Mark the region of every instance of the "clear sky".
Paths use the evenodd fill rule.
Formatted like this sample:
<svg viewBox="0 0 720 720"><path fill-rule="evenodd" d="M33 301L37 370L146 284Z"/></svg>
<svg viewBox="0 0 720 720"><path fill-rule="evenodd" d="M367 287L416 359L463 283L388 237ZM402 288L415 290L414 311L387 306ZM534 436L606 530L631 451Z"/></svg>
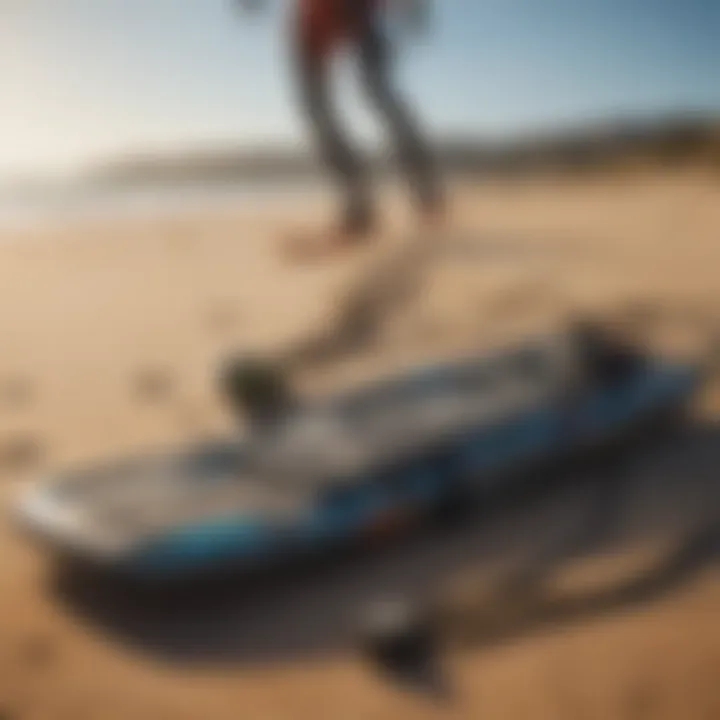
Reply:
<svg viewBox="0 0 720 720"><path fill-rule="evenodd" d="M235 11L231 0L0 0L0 176L21 172L60 171L123 151L302 138L303 127L294 109L287 43L288 1L270 0L266 15L250 19ZM609 116L662 111L720 109L720 0L436 0L434 34L422 43L405 42L398 74L434 132L503 134ZM340 79L348 99L342 104L363 135L373 127L343 74Z"/></svg>

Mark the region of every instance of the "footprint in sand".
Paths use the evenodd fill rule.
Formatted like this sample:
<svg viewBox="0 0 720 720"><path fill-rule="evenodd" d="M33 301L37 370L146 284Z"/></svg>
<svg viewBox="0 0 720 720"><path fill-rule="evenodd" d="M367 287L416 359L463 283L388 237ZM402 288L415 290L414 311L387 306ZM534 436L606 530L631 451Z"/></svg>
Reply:
<svg viewBox="0 0 720 720"><path fill-rule="evenodd" d="M11 377L0 380L0 409L14 411L27 407L33 400L35 393L34 383L28 378L17 376L19 377Z"/></svg>
<svg viewBox="0 0 720 720"><path fill-rule="evenodd" d="M44 636L36 636L27 638L21 643L18 649L18 659L24 666L36 669L42 669L47 667L52 664L56 657L56 647L52 639Z"/></svg>
<svg viewBox="0 0 720 720"><path fill-rule="evenodd" d="M20 472L31 468L39 464L44 454L42 443L32 435L23 434L0 439L0 472Z"/></svg>
<svg viewBox="0 0 720 720"><path fill-rule="evenodd" d="M135 375L133 382L133 387L135 395L142 401L149 404L158 404L167 401L173 396L175 388L175 383L172 374L167 368L157 367L147 367L139 370Z"/></svg>
<svg viewBox="0 0 720 720"><path fill-rule="evenodd" d="M134 394L139 401L147 405L158 406L163 406L165 410L170 412L180 427L189 432L200 433L206 429L203 413L184 397L178 390L176 379L169 369L160 367L150 367L139 370L136 374L133 383Z"/></svg>
<svg viewBox="0 0 720 720"><path fill-rule="evenodd" d="M203 317L203 326L211 333L218 336L227 335L237 328L240 320L240 311L229 302L219 301L206 308Z"/></svg>
<svg viewBox="0 0 720 720"><path fill-rule="evenodd" d="M551 293L547 283L542 277L518 282L497 290L490 306L493 314L497 317L507 319L533 311L544 304Z"/></svg>

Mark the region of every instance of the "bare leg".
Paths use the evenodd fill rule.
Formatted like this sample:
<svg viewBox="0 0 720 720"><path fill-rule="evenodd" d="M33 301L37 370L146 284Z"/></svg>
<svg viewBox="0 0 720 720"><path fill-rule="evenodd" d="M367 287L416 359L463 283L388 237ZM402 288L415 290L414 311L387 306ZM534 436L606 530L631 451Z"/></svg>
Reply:
<svg viewBox="0 0 720 720"><path fill-rule="evenodd" d="M371 9L360 18L359 53L361 77L366 94L383 118L389 130L403 168L419 206L424 212L435 213L441 209L442 193L431 153L421 134L415 119L392 85L390 49L389 44Z"/></svg>
<svg viewBox="0 0 720 720"><path fill-rule="evenodd" d="M301 102L308 119L324 162L343 187L347 198L342 224L340 230L349 235L359 235L367 232L371 229L374 219L367 184L367 179L361 162L340 129L329 94L329 85L327 75L327 56L301 49L298 62Z"/></svg>

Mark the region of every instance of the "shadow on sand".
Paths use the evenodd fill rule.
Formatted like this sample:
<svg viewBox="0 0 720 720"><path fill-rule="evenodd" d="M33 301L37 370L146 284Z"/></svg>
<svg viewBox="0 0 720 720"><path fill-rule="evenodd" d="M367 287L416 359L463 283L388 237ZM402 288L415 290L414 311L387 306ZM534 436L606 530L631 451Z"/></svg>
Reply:
<svg viewBox="0 0 720 720"><path fill-rule="evenodd" d="M649 439L644 446L621 453L610 462L571 468L550 478L537 478L527 493L500 498L457 522L427 529L403 542L327 565L275 576L251 585L240 583L203 593L186 602L171 600L146 607L100 591L87 579L60 575L51 587L56 597L78 618L104 636L170 662L252 664L303 659L318 653L330 653L357 648L358 619L371 603L390 597L435 605L440 593L459 578L470 577L491 587L491 592L466 604L450 625L462 640L476 644L497 643L547 626L612 611L620 607L648 601L675 589L716 559L720 550L720 425L694 424L674 430L671 437ZM622 559L640 545L655 542L663 548L662 556L618 582L606 583L569 596L548 596L540 589L564 565L609 554Z"/></svg>
<svg viewBox="0 0 720 720"><path fill-rule="evenodd" d="M598 261L588 250L588 244L576 238L493 235L484 236L457 231L409 239L367 271L342 299L331 324L285 350L280 358L291 372L322 369L335 363L377 349L388 321L400 317L426 292L434 271L446 264L477 264L484 268L493 263L526 261L540 271L545 265L579 258L596 266ZM720 317L714 312L701 308L646 298L623 303L617 308L618 320L630 321L648 337L667 327L691 328L707 339L709 348L714 337L715 352L720 358ZM555 279L545 280L542 271L535 282L510 291L492 310L508 321L515 311L533 306L549 295L566 304Z"/></svg>
<svg viewBox="0 0 720 720"><path fill-rule="evenodd" d="M520 257L533 260L572 256L580 245L563 241L544 241L543 245L518 237L477 237L473 233L442 233L419 238L411 238L369 270L350 290L340 303L339 310L330 326L290 347L281 356L289 370L316 369L376 348L384 326L391 317L396 317L413 304L425 291L432 272L445 263L486 263L490 261L516 260Z"/></svg>

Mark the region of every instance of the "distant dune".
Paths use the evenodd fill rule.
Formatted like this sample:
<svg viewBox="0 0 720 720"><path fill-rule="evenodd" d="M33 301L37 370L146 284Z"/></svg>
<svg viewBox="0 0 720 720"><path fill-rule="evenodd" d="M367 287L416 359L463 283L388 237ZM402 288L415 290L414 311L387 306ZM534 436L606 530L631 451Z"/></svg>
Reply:
<svg viewBox="0 0 720 720"><path fill-rule="evenodd" d="M438 144L438 158L448 170L471 173L522 173L540 171L580 171L606 169L633 163L644 163L672 166L695 162L720 168L720 117L687 116L647 120L615 121L575 127L497 142L467 137L440 140ZM319 171L315 156L300 148L272 146L239 147L234 145L161 153L148 152L126 155L109 161L89 173L87 180L92 183L117 184L249 180L256 181L311 177ZM369 160L380 172L388 170L386 155L376 151L369 154Z"/></svg>

